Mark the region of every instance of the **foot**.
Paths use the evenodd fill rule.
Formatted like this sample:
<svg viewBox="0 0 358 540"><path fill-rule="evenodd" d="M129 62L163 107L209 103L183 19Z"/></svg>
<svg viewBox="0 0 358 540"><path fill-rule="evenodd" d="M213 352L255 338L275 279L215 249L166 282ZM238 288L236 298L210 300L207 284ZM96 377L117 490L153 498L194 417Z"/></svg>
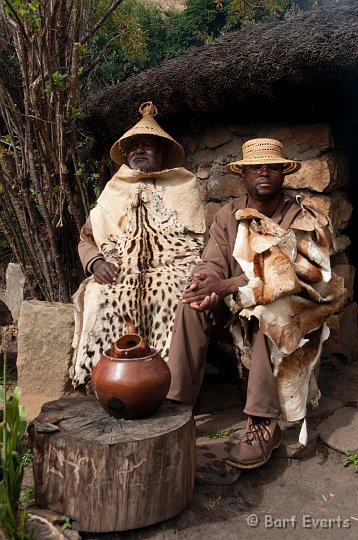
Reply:
<svg viewBox="0 0 358 540"><path fill-rule="evenodd" d="M283 436L276 419L249 417L246 432L237 445L233 447L228 456L226 463L234 467L242 469L251 469L259 467L266 463L270 457L273 450L279 447L282 442Z"/></svg>

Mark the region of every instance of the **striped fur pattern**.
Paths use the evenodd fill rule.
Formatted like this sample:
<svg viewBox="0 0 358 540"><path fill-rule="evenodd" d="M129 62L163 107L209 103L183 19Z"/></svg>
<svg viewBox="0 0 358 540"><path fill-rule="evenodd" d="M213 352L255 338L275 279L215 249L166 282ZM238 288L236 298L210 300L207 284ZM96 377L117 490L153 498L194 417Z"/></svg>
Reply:
<svg viewBox="0 0 358 540"><path fill-rule="evenodd" d="M138 333L144 337L150 345L160 350L164 359L168 359L168 354L176 306L180 295L190 278L193 267L198 262L203 246L203 235L192 233L178 221L176 212L172 209L164 207L162 193L150 183L139 183L128 202L126 227L124 233L117 228L109 217L107 223L106 240L101 243L100 248L106 259L116 263L118 267L118 276L115 285L98 285L92 277L84 281L74 297L76 324L72 373L74 387L86 382L102 351L108 350L114 341L126 332L126 321L133 321ZM103 227L104 213L101 217Z"/></svg>

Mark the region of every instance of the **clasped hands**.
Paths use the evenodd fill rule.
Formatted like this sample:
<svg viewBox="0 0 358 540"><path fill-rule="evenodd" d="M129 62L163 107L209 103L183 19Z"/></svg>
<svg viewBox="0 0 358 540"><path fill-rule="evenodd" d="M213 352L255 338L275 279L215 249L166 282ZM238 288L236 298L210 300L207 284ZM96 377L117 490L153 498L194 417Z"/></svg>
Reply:
<svg viewBox="0 0 358 540"><path fill-rule="evenodd" d="M181 297L183 304L188 304L191 308L199 311L214 310L218 305L219 301L223 300L227 295L237 293L237 284L231 279L223 279L213 275L199 273L195 273L191 283L183 292Z"/></svg>
<svg viewBox="0 0 358 540"><path fill-rule="evenodd" d="M219 301L224 299L227 295L237 293L237 286L232 279L223 279L209 274L195 273L190 285L183 292L181 297L183 304L188 304L191 308L199 311L214 310L218 305ZM93 264L92 268L95 281L100 284L115 284L117 273L117 268L115 264L98 258Z"/></svg>

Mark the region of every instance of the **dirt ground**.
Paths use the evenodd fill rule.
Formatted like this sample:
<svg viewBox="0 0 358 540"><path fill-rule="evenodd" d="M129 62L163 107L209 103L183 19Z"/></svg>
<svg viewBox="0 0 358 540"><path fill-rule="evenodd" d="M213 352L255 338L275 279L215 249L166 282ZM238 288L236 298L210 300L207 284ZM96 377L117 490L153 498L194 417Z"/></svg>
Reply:
<svg viewBox="0 0 358 540"><path fill-rule="evenodd" d="M339 538L354 539L358 538L358 513L357 500L358 476L351 467L345 468L342 464L342 455L328 448L322 444L318 444L314 455L302 460L283 458L272 458L263 468L248 472L244 471L233 485L226 486L204 485L196 484L193 500L180 515L160 524L132 531L113 534L94 534L81 536L87 539L112 540L156 539L154 540L184 539L237 540L241 535L247 539L265 538L293 538L297 539L316 538Z"/></svg>
<svg viewBox="0 0 358 540"><path fill-rule="evenodd" d="M352 465L344 467L345 448L358 449L358 362L349 365L333 359L321 369L320 384L323 395L319 408L310 410L308 415L309 439L308 446L303 448L297 443L300 426L282 424L284 431L284 442L264 466L256 470L240 472L220 461L220 453L228 441L235 442L233 430L243 430L247 420L242 413L242 404L238 387L234 384L213 382L207 378L201 391L198 409L195 415L197 431L197 454L196 483L192 500L180 514L164 522L135 530L112 533L88 533L72 531L72 536L67 538L80 538L84 540L138 540L144 539L163 540L181 539L236 540L242 536L247 540L259 538L330 539L342 538L354 540L358 538L358 474ZM48 540L50 536L40 536L36 540ZM219 459L204 456L212 456L216 451ZM64 539L63 535L51 537ZM36 507L29 511L36 514Z"/></svg>
<svg viewBox="0 0 358 540"><path fill-rule="evenodd" d="M288 538L303 539L310 538L332 540L337 538L358 539L358 474L352 465L346 467L342 464L346 454L332 449L322 441L322 437L337 445L332 438L334 430L326 436L320 425L340 410L357 412L358 388L358 361L351 365L342 365L339 361L327 365L321 374L321 386L327 396L321 400L320 409L311 411L309 417L309 443L306 452L297 451L297 441L298 429L285 431L284 444L261 469L240 472L227 466L221 475L200 474L200 459L193 499L181 514L162 523L144 528L125 532L106 534L81 534L81 538L88 540L132 540L136 539L173 540L181 539L236 540L243 535L246 539L267 538ZM223 439L204 438L210 433L217 432L220 436L220 429L227 430L229 426L242 428L246 422L241 412L242 408L235 385L206 385L201 393L200 409L196 417L198 433L197 445L203 442L220 443ZM352 420L353 416L346 415L347 421L338 443L344 447L346 436L358 446L358 429ZM289 455L299 455L301 459L286 457ZM323 433L320 439L319 432Z"/></svg>

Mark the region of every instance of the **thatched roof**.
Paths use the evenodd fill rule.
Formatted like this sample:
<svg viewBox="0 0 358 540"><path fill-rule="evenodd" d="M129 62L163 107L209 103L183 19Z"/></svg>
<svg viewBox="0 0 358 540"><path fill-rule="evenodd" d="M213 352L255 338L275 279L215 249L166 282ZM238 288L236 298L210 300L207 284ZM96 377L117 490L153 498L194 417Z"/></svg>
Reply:
<svg viewBox="0 0 358 540"><path fill-rule="evenodd" d="M349 106L349 115L358 116L358 1L341 0L306 13L290 21L261 25L254 28L232 34L212 44L202 47L194 52L162 63L115 86L109 87L88 99L89 126L104 139L105 144L112 141L138 118L138 107L144 101L151 100L159 107L161 122L165 125L171 122L173 116L186 122L199 113L212 112L233 112L236 117L257 118L272 115L296 119L346 114Z"/></svg>

